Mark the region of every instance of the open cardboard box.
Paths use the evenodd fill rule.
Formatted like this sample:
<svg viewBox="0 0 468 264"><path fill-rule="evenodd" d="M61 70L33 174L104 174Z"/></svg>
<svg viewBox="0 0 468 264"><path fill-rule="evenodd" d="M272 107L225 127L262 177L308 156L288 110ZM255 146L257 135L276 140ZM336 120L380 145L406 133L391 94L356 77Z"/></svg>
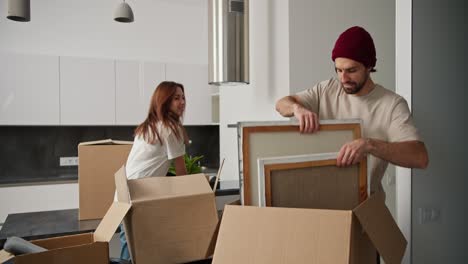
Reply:
<svg viewBox="0 0 468 264"><path fill-rule="evenodd" d="M13 263L18 264L34 263L35 264L61 264L65 263L70 264L109 264L109 246L108 244L128 210L130 209L130 204L115 202L111 206L97 228L94 233L88 233L35 240L30 242L49 250L44 252L27 254L15 256L3 250L0 251L0 264L13 258Z"/></svg>
<svg viewBox="0 0 468 264"><path fill-rule="evenodd" d="M297 208L261 207L226 205L224 210L212 263L226 264L251 263L259 264L290 263L314 263L319 264L330 263L334 264L347 263L365 264L377 262L375 247L387 264L401 263L407 243L404 237L384 203L383 195L375 194L352 210L297 209Z"/></svg>
<svg viewBox="0 0 468 264"><path fill-rule="evenodd" d="M113 202L115 192L114 175L117 170L124 164L125 164L133 143L132 141L122 141L108 139L96 141L86 142L79 143L78 148L79 163L78 170L79 194L79 220L97 219L101 219Z"/></svg>
<svg viewBox="0 0 468 264"><path fill-rule="evenodd" d="M133 262L137 264L153 263L183 263L207 258L213 254L218 225L218 216L215 201L215 196L204 174L200 174L171 177L151 177L133 180L127 180L124 166L115 175L118 202L131 204L131 209L124 219L124 227Z"/></svg>

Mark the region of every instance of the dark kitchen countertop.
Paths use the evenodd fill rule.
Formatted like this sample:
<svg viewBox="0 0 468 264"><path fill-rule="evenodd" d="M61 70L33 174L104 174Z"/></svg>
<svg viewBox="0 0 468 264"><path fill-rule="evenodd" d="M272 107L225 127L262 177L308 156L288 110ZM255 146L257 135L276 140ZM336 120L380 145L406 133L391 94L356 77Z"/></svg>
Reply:
<svg viewBox="0 0 468 264"><path fill-rule="evenodd" d="M6 219L0 231L0 248L3 248L3 245L7 238L11 236L18 236L27 240L31 240L45 238L53 236L58 236L92 232L97 228L101 220L78 220L78 209L68 209L64 210L60 210L24 213L9 214Z"/></svg>

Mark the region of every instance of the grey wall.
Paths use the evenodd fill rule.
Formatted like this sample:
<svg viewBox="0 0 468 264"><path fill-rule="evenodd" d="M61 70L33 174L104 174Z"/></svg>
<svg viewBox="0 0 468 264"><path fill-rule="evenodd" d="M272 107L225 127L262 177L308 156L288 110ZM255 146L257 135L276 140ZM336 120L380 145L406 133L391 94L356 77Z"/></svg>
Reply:
<svg viewBox="0 0 468 264"><path fill-rule="evenodd" d="M468 20L467 16L468 6L466 0L413 0L413 68L413 89L412 94L414 119L424 138L429 151L430 164L427 170L413 170L412 194L413 260L414 264L449 263L467 263L468 255L468 196L466 190L468 186L468 153L466 140L468 133L466 121L468 115L467 104L468 92L466 64L468 60ZM434 219L427 218L421 222L421 211L431 214L433 208Z"/></svg>
<svg viewBox="0 0 468 264"><path fill-rule="evenodd" d="M383 0L329 0L325 1L309 0L290 0L289 5L290 73L290 93L295 93L311 87L320 81L328 79L335 75L331 54L334 44L340 33L352 26L358 25L363 27L372 35L376 48L377 57L376 72L372 74L373 80L390 90L395 91L395 1ZM386 203L393 215L395 215L395 167L390 165L382 181L387 197Z"/></svg>
<svg viewBox="0 0 468 264"><path fill-rule="evenodd" d="M350 27L356 25L364 27L373 37L375 43L377 55L377 63L376 68L378 72L372 75L373 80L391 90L395 90L395 1L383 0L329 0L325 1L309 0L289 0L290 64L290 80L291 94L310 87L316 83L334 76L334 65L331 59L331 52L335 42L341 32Z"/></svg>

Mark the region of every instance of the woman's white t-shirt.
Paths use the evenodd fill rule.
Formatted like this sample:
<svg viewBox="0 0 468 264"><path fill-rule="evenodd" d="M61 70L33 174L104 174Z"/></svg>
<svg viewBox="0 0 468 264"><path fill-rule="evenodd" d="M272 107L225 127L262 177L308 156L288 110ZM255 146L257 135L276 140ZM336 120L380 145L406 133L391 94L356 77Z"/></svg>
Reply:
<svg viewBox="0 0 468 264"><path fill-rule="evenodd" d="M185 154L185 146L182 132L179 128L180 138L179 140L170 128L165 126L160 122L157 127L162 144L159 140L152 144L147 142L139 135L135 137L134 142L126 163L126 174L128 179L138 179L146 177L161 176L166 176L167 173L170 166L170 161Z"/></svg>

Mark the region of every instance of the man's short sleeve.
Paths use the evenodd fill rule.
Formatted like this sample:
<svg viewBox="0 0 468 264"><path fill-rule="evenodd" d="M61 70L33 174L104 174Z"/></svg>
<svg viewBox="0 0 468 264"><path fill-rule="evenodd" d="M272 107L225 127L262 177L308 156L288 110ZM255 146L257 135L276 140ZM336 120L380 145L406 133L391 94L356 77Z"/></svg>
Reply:
<svg viewBox="0 0 468 264"><path fill-rule="evenodd" d="M319 109L319 85L321 84L318 84L313 87L300 92L294 95L298 98L300 104L301 104L307 109L315 113L318 113Z"/></svg>
<svg viewBox="0 0 468 264"><path fill-rule="evenodd" d="M421 139L416 127L414 126L411 114L407 103L404 98L400 97L396 102L390 117L390 124L388 132L388 138L390 142L397 142L417 140L421 140Z"/></svg>
<svg viewBox="0 0 468 264"><path fill-rule="evenodd" d="M181 139L178 139L174 133L169 129L170 131L168 136L166 139L165 145L167 154L169 160L171 160L184 155L185 153L185 146L184 142L182 138L182 133L181 135Z"/></svg>

